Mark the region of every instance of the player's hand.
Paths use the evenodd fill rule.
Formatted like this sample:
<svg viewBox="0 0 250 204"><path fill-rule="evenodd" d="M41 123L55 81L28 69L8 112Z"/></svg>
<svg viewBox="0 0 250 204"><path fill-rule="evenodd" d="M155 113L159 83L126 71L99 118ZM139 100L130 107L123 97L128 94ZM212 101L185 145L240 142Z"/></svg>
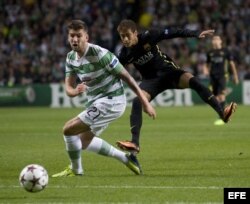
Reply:
<svg viewBox="0 0 250 204"><path fill-rule="evenodd" d="M75 89L77 93L77 95L81 94L86 90L86 86L84 82L79 84L78 84Z"/></svg>
<svg viewBox="0 0 250 204"><path fill-rule="evenodd" d="M144 112L148 114L148 115L154 119L156 118L156 112L152 105L149 103L148 104L143 106L144 110Z"/></svg>
<svg viewBox="0 0 250 204"><path fill-rule="evenodd" d="M212 36L214 34L215 30L204 30L206 31L202 31L199 36L199 38L204 38L208 36Z"/></svg>

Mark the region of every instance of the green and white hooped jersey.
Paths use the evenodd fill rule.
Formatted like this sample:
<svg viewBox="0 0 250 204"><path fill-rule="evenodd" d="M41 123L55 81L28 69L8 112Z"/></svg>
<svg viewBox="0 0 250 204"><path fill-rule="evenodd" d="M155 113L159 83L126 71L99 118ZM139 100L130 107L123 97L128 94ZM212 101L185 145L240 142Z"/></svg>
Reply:
<svg viewBox="0 0 250 204"><path fill-rule="evenodd" d="M73 75L77 75L81 81L86 83L87 87L86 95L88 100L87 107L91 105L94 101L100 98L110 96L119 96L124 95L124 88L122 82L120 78L115 75L119 74L122 71L123 67L115 55L106 49L94 44L88 43L88 46L84 55L80 58L78 58L77 53L73 50L67 54L66 63L66 77Z"/></svg>

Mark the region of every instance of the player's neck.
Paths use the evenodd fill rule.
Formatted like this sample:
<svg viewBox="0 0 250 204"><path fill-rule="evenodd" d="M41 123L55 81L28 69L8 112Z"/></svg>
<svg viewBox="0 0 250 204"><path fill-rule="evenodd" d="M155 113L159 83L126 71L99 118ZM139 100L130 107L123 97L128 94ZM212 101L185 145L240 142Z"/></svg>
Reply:
<svg viewBox="0 0 250 204"><path fill-rule="evenodd" d="M77 55L79 59L85 55L88 49L88 44L86 44L83 48L82 50L77 52Z"/></svg>

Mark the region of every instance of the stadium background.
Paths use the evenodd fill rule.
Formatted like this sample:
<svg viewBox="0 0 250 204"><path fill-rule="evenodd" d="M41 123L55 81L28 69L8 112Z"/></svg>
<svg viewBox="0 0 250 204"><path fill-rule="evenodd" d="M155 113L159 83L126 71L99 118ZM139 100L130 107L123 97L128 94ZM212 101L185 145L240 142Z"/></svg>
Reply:
<svg viewBox="0 0 250 204"><path fill-rule="evenodd" d="M250 30L249 26L250 12L250 0L233 0L229 1L225 0L168 0L118 0L114 1L106 0L98 0L94 1L88 0L70 0L66 1L58 0L0 0L0 86L12 86L18 84L23 84L61 82L64 80L64 72L65 56L70 48L67 43L67 39L65 25L71 19L76 18L81 19L87 22L90 28L90 41L117 53L120 47L119 39L116 28L121 19L128 18L135 20L142 29L153 27L177 26L182 28L197 29L207 29L211 28L215 29L217 34L221 35L229 50L234 54L236 61L240 80L246 79L250 79ZM202 66L205 61L206 52L210 46L210 40L185 39L177 39L165 41L161 44L162 49L168 53L181 67L190 71L200 78L206 78L202 70ZM134 70L130 68L130 72L138 79L138 75Z"/></svg>

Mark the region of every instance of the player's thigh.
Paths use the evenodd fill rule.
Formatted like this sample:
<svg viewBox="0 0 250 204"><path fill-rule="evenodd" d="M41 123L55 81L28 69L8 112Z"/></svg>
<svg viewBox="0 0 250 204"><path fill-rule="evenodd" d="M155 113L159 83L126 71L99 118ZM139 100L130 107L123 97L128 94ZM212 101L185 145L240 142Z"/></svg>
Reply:
<svg viewBox="0 0 250 204"><path fill-rule="evenodd" d="M63 128L63 132L65 136L75 135L79 135L77 134L90 130L89 126L81 120L80 119L79 117L76 117L66 122Z"/></svg>
<svg viewBox="0 0 250 204"><path fill-rule="evenodd" d="M164 74L161 76L160 85L164 90L169 89L179 89L188 88L189 86L189 81L193 76L192 74L185 71L181 69L177 69L172 67L170 67L168 71Z"/></svg>

